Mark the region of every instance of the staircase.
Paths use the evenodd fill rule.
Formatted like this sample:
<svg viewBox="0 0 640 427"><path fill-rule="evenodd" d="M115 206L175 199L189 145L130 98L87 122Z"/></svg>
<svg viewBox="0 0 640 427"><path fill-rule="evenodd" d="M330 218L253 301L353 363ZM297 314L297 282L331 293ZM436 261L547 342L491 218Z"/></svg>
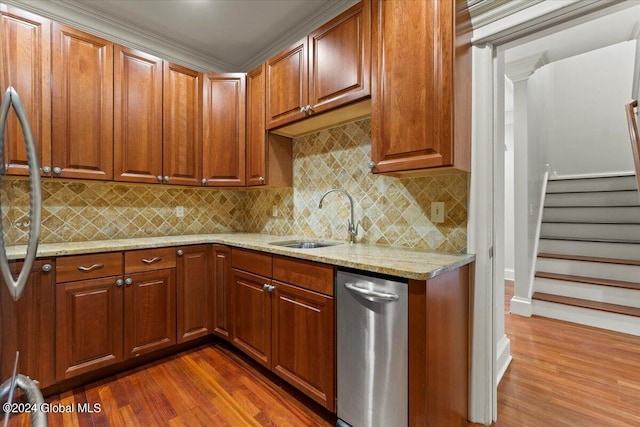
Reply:
<svg viewBox="0 0 640 427"><path fill-rule="evenodd" d="M635 175L548 180L541 227L532 298L533 314L636 335L640 335L640 196Z"/></svg>

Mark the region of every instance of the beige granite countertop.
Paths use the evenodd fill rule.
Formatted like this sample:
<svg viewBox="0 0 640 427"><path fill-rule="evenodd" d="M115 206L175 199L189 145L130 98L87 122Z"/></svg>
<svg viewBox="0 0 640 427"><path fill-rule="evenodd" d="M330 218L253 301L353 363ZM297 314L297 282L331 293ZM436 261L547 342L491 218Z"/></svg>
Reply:
<svg viewBox="0 0 640 427"><path fill-rule="evenodd" d="M334 246L310 249L297 249L271 245L271 242L304 239L296 236L279 236L249 233L225 233L221 234L207 234L140 238L47 244L39 244L37 256L41 258L68 255L141 249L168 246L174 246L209 243L215 243L256 250L303 259L411 279L425 280L445 272L458 268L475 260L475 255L441 253L378 245L363 244L359 243L351 245L347 242ZM9 259L19 259L24 256L25 246L7 247L7 255Z"/></svg>

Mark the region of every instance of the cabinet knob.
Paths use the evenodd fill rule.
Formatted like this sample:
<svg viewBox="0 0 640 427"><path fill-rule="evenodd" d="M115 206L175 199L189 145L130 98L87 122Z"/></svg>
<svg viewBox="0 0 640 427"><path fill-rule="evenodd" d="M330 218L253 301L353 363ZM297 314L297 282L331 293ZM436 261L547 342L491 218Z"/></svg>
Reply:
<svg viewBox="0 0 640 427"><path fill-rule="evenodd" d="M49 166L43 166L42 171L45 173L50 173L51 171L51 167Z"/></svg>
<svg viewBox="0 0 640 427"><path fill-rule="evenodd" d="M180 256L182 256L184 253L182 249L178 249L177 251L177 255Z"/></svg>
<svg viewBox="0 0 640 427"><path fill-rule="evenodd" d="M121 279L117 279L115 283L118 287L121 287L123 285L124 281Z"/></svg>
<svg viewBox="0 0 640 427"><path fill-rule="evenodd" d="M53 173L57 175L61 174L62 170L60 167L54 167L53 169Z"/></svg>
<svg viewBox="0 0 640 427"><path fill-rule="evenodd" d="M307 105L305 109L306 110L306 114L311 114L313 111L311 106L309 105Z"/></svg>
<svg viewBox="0 0 640 427"><path fill-rule="evenodd" d="M376 166L376 163L371 160L372 161L369 161L368 166L371 170L372 169Z"/></svg>
<svg viewBox="0 0 640 427"><path fill-rule="evenodd" d="M258 179L261 184L264 184L265 182L265 178L262 176L261 175Z"/></svg>
<svg viewBox="0 0 640 427"><path fill-rule="evenodd" d="M161 182L163 181L163 177L159 175L156 177L157 181Z"/></svg>
<svg viewBox="0 0 640 427"><path fill-rule="evenodd" d="M126 278L124 282L127 285L131 285L133 283L133 279L129 278Z"/></svg>
<svg viewBox="0 0 640 427"><path fill-rule="evenodd" d="M48 264L44 264L41 268L43 272L50 272L52 269L52 265L47 263Z"/></svg>
<svg viewBox="0 0 640 427"><path fill-rule="evenodd" d="M300 112L304 114L306 114L306 107L301 107Z"/></svg>
<svg viewBox="0 0 640 427"><path fill-rule="evenodd" d="M168 183L170 179L169 176L164 176L163 181L166 183Z"/></svg>
<svg viewBox="0 0 640 427"><path fill-rule="evenodd" d="M270 285L265 283L264 285L263 283L263 290L268 291L270 286Z"/></svg>
<svg viewBox="0 0 640 427"><path fill-rule="evenodd" d="M268 287L268 291L271 292L273 292L275 290L275 286L271 285Z"/></svg>
<svg viewBox="0 0 640 427"><path fill-rule="evenodd" d="M205 178L204 177L201 181L202 185L205 186L207 185L207 179Z"/></svg>

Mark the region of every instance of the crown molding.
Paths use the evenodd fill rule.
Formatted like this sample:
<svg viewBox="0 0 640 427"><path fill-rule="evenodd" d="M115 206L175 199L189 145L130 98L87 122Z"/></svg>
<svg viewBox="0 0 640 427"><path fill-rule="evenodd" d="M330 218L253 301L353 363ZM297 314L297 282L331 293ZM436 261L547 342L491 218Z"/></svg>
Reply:
<svg viewBox="0 0 640 427"><path fill-rule="evenodd" d="M279 35L269 43L267 47L256 52L243 63L239 65L239 69L245 72L249 71L275 55L287 47L292 45L300 40L308 34L351 7L356 4L359 0L333 0L324 4L320 7L312 14L297 23L294 27Z"/></svg>
<svg viewBox="0 0 640 427"><path fill-rule="evenodd" d="M177 44L159 35L142 31L124 22L116 20L92 8L86 3L67 0L32 0L27 2L16 0L2 0L3 2L37 14L53 20L128 47L137 49L201 72L224 72L233 70L233 65L216 59L196 51L187 46Z"/></svg>
<svg viewBox="0 0 640 427"><path fill-rule="evenodd" d="M471 15L472 27L476 29L494 22L541 2L545 0L468 0L467 2L470 15Z"/></svg>
<svg viewBox="0 0 640 427"><path fill-rule="evenodd" d="M514 83L515 83L527 80L536 70L549 62L547 57L546 52L539 53L516 60L505 63L505 75Z"/></svg>

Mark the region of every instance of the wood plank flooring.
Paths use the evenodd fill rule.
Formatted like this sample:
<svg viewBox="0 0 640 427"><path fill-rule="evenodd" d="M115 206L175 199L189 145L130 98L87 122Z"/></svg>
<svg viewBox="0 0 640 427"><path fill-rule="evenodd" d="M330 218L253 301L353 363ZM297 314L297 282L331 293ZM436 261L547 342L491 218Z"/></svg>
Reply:
<svg viewBox="0 0 640 427"><path fill-rule="evenodd" d="M510 339L513 360L499 386L498 393L498 416L497 427L584 426L602 427L609 426L640 426L640 337L539 317L527 318L506 313L505 332ZM508 310L513 291L513 283L507 282L504 304Z"/></svg>
<svg viewBox="0 0 640 427"><path fill-rule="evenodd" d="M91 413L49 413L49 426L183 426L188 427L207 426L335 426L335 417L262 368L256 366L224 344L206 345L142 367L88 385L46 400L52 404L75 405L79 403L100 404L102 411ZM11 420L10 426L29 426L29 418L24 414Z"/></svg>
<svg viewBox="0 0 640 427"><path fill-rule="evenodd" d="M49 414L50 426L330 426L335 425L335 418L274 376L223 344L203 346L48 399L52 404L101 403L102 412L96 413ZM578 426L583 427L640 426L640 338L633 336L538 317L526 318L506 313L506 332L511 340L512 362L498 389L498 427L534 427ZM11 426L28 426L28 417L24 415L12 419ZM508 283L505 298L507 310L514 289Z"/></svg>

